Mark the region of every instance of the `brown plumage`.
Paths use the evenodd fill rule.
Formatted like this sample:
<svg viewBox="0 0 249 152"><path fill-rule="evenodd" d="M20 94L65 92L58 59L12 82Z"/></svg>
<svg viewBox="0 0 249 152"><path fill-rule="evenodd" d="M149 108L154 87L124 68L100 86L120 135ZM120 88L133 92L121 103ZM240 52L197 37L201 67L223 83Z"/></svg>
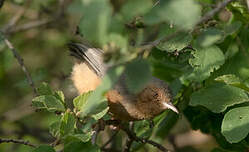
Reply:
<svg viewBox="0 0 249 152"><path fill-rule="evenodd" d="M167 84L163 81L157 78L153 77L146 87L143 90L136 94L129 91L126 86L125 81L126 78L125 73L119 78L119 80L111 90L106 93L106 97L108 101L109 106L109 110L113 115L116 119L128 121L136 120L149 119L154 117L162 112L166 109L170 109L178 113L177 109L171 104L172 97L169 89ZM108 67L103 61L103 54L101 50L93 48L89 48L82 44L76 43L70 43L69 48L72 56L75 56L78 60L73 68L72 75L72 79L76 88L77 88L79 94L94 90L98 87L101 82L101 80L107 71Z"/></svg>

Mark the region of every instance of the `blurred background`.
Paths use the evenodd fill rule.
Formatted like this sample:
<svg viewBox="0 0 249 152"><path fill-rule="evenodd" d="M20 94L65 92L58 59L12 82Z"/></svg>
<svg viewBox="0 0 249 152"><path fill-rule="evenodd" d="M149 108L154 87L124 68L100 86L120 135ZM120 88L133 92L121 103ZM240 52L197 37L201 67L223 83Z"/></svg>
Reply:
<svg viewBox="0 0 249 152"><path fill-rule="evenodd" d="M15 47L20 55L24 59L24 63L30 73L35 84L37 87L42 82L47 82L54 90L62 90L66 96L66 101L70 103L77 93L70 79L70 74L72 67L73 61L69 54L66 44L77 37L80 30L76 27L80 24L91 26L91 21L94 20L93 23L97 25L97 21L104 25L95 14L100 10L104 11L102 17L106 17L104 12L111 11L104 6L88 7L92 12L93 16L89 18L89 22L80 22L85 4L91 1L89 0L11 0L1 1L2 5L0 9L0 28L3 33ZM54 115L44 112L35 112L31 105L31 101L34 96L32 89L28 83L27 79L16 59L9 48L5 44L3 40L0 40L0 138L24 139L36 144L49 143L55 140L49 133L49 126L53 120L57 119ZM211 136L204 134L199 131L193 131L185 117L181 114L177 123L164 138L156 139L171 150L173 147L179 151L192 152L197 151L204 152L209 151L218 145ZM121 46L125 44L132 45L138 41L144 40L148 41L156 37L153 32L157 34L162 25L156 25L152 27L147 27L155 30L136 30L132 29L133 21L121 25L121 23L112 25L120 25L115 27L111 27L112 31L121 31L128 34L122 37L114 35L112 39L119 40L115 45L121 44ZM112 17L125 22L127 19L122 18L122 6L127 2L124 0L110 0L107 7L112 10L114 15ZM9 143L0 144L0 152L9 152L13 151L24 152L32 150L28 146ZM96 31L87 31L86 36L82 35L85 40L91 40L91 44L96 47L109 48L116 48L111 45L101 45L104 43L99 40L93 41L95 37L101 36L101 34L96 36L88 37L89 33L93 35L104 30L100 29L96 29ZM157 5L157 0L140 4L151 6ZM133 55L132 52L124 53L119 48L118 58L123 55ZM150 151L151 146L147 145L143 148L139 151ZM162 73L161 76L164 80L170 80L166 73ZM221 17L225 20L229 17L229 13L221 14ZM128 11L132 17L131 6L127 6ZM144 33L148 34L147 38L140 38ZM140 26L139 17L136 21L136 26ZM121 133L117 138L121 138L125 135ZM110 136L103 132L101 136ZM124 40L128 35L130 39ZM207 1L204 5L211 3ZM116 55L111 52L112 57ZM118 144L113 146L119 147ZM103 138L104 141L108 140Z"/></svg>

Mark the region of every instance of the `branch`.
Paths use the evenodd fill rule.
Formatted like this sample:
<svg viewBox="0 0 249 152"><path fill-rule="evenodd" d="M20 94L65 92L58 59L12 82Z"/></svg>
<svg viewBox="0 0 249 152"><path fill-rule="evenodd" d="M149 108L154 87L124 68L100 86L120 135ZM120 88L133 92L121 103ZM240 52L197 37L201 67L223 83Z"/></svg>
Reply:
<svg viewBox="0 0 249 152"><path fill-rule="evenodd" d="M32 88L33 90L33 92L36 96L37 94L37 92L33 81L31 76L26 67L24 64L24 62L20 55L19 55L17 50L16 50L12 44L8 39L4 37L4 39L3 39L6 44L10 50L11 50L14 56L17 60L22 69L26 76L29 84Z"/></svg>
<svg viewBox="0 0 249 152"><path fill-rule="evenodd" d="M198 23L197 21L197 25L201 24L205 22L211 18L217 13L224 8L230 3L233 1L236 1L234 0L225 0L222 2L217 4L215 8L204 15L199 21Z"/></svg>
<svg viewBox="0 0 249 152"><path fill-rule="evenodd" d="M3 143L12 143L21 144L36 148L37 146L33 144L29 143L29 141L20 140L14 139L1 139L0 137L0 144Z"/></svg>
<svg viewBox="0 0 249 152"><path fill-rule="evenodd" d="M150 144L155 147L164 152L169 152L169 150L167 150L164 146L160 145L160 144L148 139L137 137L135 133L130 130L130 129L126 127L121 125L122 126L120 126L122 130L126 132L129 138L132 140L146 144L146 143Z"/></svg>
<svg viewBox="0 0 249 152"><path fill-rule="evenodd" d="M6 32L9 34L10 32L10 34L13 33L27 30L41 26L51 23L51 22L55 20L51 19L44 19L40 20L41 19L37 20L26 23L25 24L14 27Z"/></svg>
<svg viewBox="0 0 249 152"><path fill-rule="evenodd" d="M135 132L134 132L127 127L127 126L120 124L120 121L116 120L106 120L105 123L105 125L112 125L120 127L120 129L122 129L125 133L126 131L126 133L131 140L139 142L146 144L146 143L149 144L150 144L155 147L164 152L171 152L168 150L163 146L158 143L148 139L143 138L136 136Z"/></svg>

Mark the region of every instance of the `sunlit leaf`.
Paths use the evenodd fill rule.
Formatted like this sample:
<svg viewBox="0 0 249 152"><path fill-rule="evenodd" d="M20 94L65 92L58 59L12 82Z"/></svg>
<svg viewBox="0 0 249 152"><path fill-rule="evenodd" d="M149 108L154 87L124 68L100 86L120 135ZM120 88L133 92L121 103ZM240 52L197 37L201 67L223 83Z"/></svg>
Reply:
<svg viewBox="0 0 249 152"><path fill-rule="evenodd" d="M72 134L74 132L74 128L75 126L76 120L75 116L71 113L69 112L65 112L61 120L60 130L60 134L63 136L70 134Z"/></svg>
<svg viewBox="0 0 249 152"><path fill-rule="evenodd" d="M65 107L64 106L60 100L51 95L43 95L41 96L35 97L32 101L32 106L36 107L38 109L45 109L49 111L50 112L61 111L65 111Z"/></svg>
<svg viewBox="0 0 249 152"><path fill-rule="evenodd" d="M60 137L60 128L61 122L59 121L57 121L53 123L49 126L49 130L50 134L54 137L58 137L56 138Z"/></svg>
<svg viewBox="0 0 249 152"><path fill-rule="evenodd" d="M190 34L186 33L180 33L178 34L174 37L164 42L160 42L157 46L160 50L164 50L169 52L178 51L189 45L192 40L192 36Z"/></svg>
<svg viewBox="0 0 249 152"><path fill-rule="evenodd" d="M244 84L243 84L239 78L234 75L230 74L226 75L223 75L216 78L215 80L219 82L223 82L230 85L246 90L248 93L249 91L249 87L248 87Z"/></svg>

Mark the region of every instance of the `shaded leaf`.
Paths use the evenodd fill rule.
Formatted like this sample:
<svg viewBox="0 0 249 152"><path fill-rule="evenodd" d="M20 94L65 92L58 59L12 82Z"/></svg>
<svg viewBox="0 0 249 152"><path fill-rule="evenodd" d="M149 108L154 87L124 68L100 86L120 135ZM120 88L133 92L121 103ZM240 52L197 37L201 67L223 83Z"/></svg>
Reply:
<svg viewBox="0 0 249 152"><path fill-rule="evenodd" d="M47 83L43 82L37 89L39 95L52 95L53 93L53 92Z"/></svg>
<svg viewBox="0 0 249 152"><path fill-rule="evenodd" d="M125 81L127 85L129 91L136 93L142 90L150 80L152 76L150 69L150 67L149 63L145 60L135 60L132 62L127 64L125 71Z"/></svg>
<svg viewBox="0 0 249 152"><path fill-rule="evenodd" d="M33 150L32 152L56 152L53 148L53 147L46 145L42 145L38 147Z"/></svg>
<svg viewBox="0 0 249 152"><path fill-rule="evenodd" d="M242 25L243 24L239 21L236 21L224 27L224 33L227 35L231 35L238 31L239 29Z"/></svg>
<svg viewBox="0 0 249 152"><path fill-rule="evenodd" d="M150 24L154 24L160 22L167 21L176 25L184 29L189 29L193 28L198 21L201 15L201 9L200 5L193 0L168 0L166 1L161 1L159 6L152 9L152 11L148 13L145 17L145 23Z"/></svg>
<svg viewBox="0 0 249 152"><path fill-rule="evenodd" d="M247 107L243 107L235 108L231 110L226 113L222 122L221 131L222 133L225 137L228 142L232 143L236 143L240 141L246 137L248 135L249 131L249 116L248 114L249 110L249 106L245 106Z"/></svg>
<svg viewBox="0 0 249 152"><path fill-rule="evenodd" d="M121 9L121 12L124 17L127 21L131 20L133 17L140 16L144 14L150 10L152 8L153 4L151 0L129 0L125 3L124 4Z"/></svg>
<svg viewBox="0 0 249 152"><path fill-rule="evenodd" d="M221 39L223 35L222 31L216 28L208 28L200 34L197 38L197 42L199 46L200 45L202 47L206 47L210 46L214 44L218 41L221 40Z"/></svg>
<svg viewBox="0 0 249 152"><path fill-rule="evenodd" d="M89 40L95 43L102 45L106 42L107 38L107 33L108 27L110 23L111 13L111 7L108 0L92 0L90 1L83 1L83 5L84 7L82 9L83 16L80 21L79 26L79 30L81 34Z"/></svg>
<svg viewBox="0 0 249 152"><path fill-rule="evenodd" d="M228 107L245 102L249 101L248 97L244 90L243 90L239 88L228 85L227 85L220 83L216 83L209 86L198 91L193 93L191 96L190 103L188 103L192 106L196 106L200 105L205 107L209 109L211 111L215 113L219 113L225 111L227 108Z"/></svg>
<svg viewBox="0 0 249 152"><path fill-rule="evenodd" d="M217 46L212 46L210 47L204 48L200 48L195 51L192 51L194 58L189 59L189 62L192 67L193 67L193 71L182 76L181 79L182 81L187 80L191 80L200 82L204 80L210 76L211 72L220 68L220 66L224 64L225 60L224 54L222 52Z"/></svg>
<svg viewBox="0 0 249 152"><path fill-rule="evenodd" d="M228 59L232 58L237 52L238 54L239 49L238 45L235 43L231 43L228 47L228 48L225 54L225 58Z"/></svg>
<svg viewBox="0 0 249 152"><path fill-rule="evenodd" d="M90 142L86 143L80 142L72 142L70 143L65 145L64 152L100 152L100 150L98 146L90 144L92 143Z"/></svg>

